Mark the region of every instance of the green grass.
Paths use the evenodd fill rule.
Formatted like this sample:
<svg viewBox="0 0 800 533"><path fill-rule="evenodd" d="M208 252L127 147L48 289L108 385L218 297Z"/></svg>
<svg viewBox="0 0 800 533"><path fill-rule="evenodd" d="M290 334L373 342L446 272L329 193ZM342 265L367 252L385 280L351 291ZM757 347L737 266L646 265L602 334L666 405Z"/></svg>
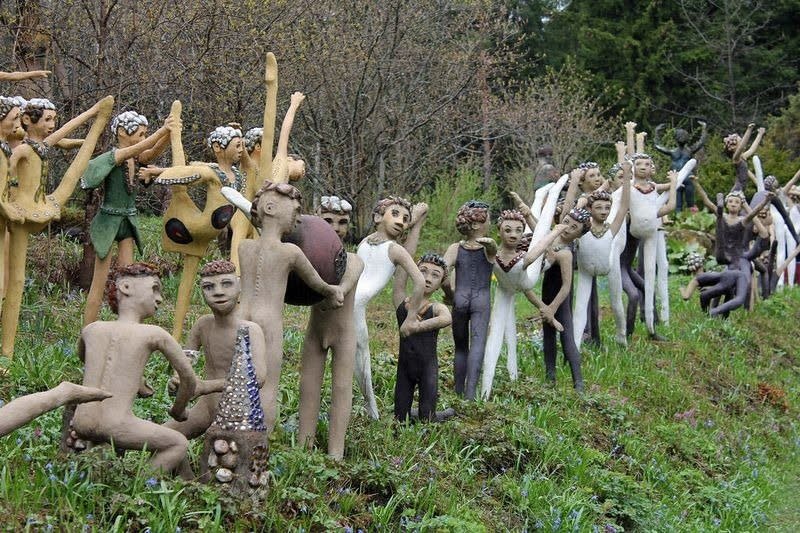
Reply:
<svg viewBox="0 0 800 533"><path fill-rule="evenodd" d="M725 322L702 315L696 302L672 301L672 324L660 329L670 342L656 344L645 340L643 324L626 352L613 345L609 310L604 301L603 347L583 349L583 369L588 391L580 397L572 391L568 368L560 364L556 388L545 386L542 358L530 334L539 324L530 305L518 298L520 380L511 383L501 359L491 402L465 403L452 394L452 340L448 331L440 336L440 408L454 406L459 416L444 424L397 426L390 421L398 335L387 290L374 302L369 315L374 379L382 420L369 421L357 393L343 463L326 458L327 402L319 422L318 451L308 453L294 447L297 425L299 355L308 310L288 307L285 316L285 363L280 386L281 416L272 438L270 465L274 477L268 493L257 498L235 498L213 487L167 479L148 470L146 453L132 452L119 459L108 447L70 458L57 452L62 411L51 412L0 440L0 528L11 530L95 530L100 531L273 530L456 531L533 530L556 531L721 531L796 530L800 524L796 500L800 443L798 404L800 364L796 344L800 327L800 290L780 293L749 314L739 311ZM84 296L61 285L41 282L34 276L26 291L15 357L0 384L2 400L52 387L63 379L80 381L80 365L74 353ZM153 356L145 374L157 395L136 402L137 415L164 422L171 401L166 391L169 371L162 357ZM165 278L166 302L153 321L169 330L177 278ZM205 312L198 291L187 323ZM192 452L197 457L201 443L195 442Z"/></svg>

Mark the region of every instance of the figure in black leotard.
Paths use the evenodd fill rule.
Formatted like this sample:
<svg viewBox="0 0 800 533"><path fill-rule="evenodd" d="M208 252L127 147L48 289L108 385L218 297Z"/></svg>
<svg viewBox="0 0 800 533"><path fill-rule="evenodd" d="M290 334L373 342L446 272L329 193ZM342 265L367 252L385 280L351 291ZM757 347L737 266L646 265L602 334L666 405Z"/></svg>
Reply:
<svg viewBox="0 0 800 533"><path fill-rule="evenodd" d="M409 335L400 338L396 385L394 398L395 402L394 413L397 420L404 421L410 418L412 403L415 389L419 390L419 419L425 421L437 420L436 405L438 394L438 370L437 343L439 330L451 324L451 316L446 306L429 300L430 296L439 289L446 275L447 266L443 258L436 254L429 253L422 256L417 265L425 280L424 297L419 318ZM396 314L399 326L404 323L408 314L408 300L405 293L406 275L401 271L396 273L396 281L393 293L393 300L396 307Z"/></svg>

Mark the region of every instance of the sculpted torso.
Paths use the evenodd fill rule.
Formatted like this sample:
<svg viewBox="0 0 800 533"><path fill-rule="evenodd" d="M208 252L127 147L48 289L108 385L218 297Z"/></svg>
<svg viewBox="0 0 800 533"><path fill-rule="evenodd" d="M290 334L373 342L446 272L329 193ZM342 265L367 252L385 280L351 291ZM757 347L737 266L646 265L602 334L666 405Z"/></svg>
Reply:
<svg viewBox="0 0 800 533"><path fill-rule="evenodd" d="M266 261L259 240L247 240L240 244L239 251L242 275L241 282L242 286L241 309L242 317L259 325L263 330L268 344L272 334L282 339L282 322L283 298L266 298L265 293L284 295L288 277L292 268L294 256L302 253L298 247L292 244L284 243L270 247L270 260Z"/></svg>
<svg viewBox="0 0 800 533"><path fill-rule="evenodd" d="M598 239L591 231L582 236L578 242L577 255L577 261L579 269L584 272L593 276L606 275L610 272L611 262L611 248L614 237L611 231L607 229Z"/></svg>
<svg viewBox="0 0 800 533"><path fill-rule="evenodd" d="M660 225L660 220L658 216L658 212L660 207L659 196L654 188L650 193L642 193L636 187L632 187L630 201L630 219L631 219L629 231L636 238L643 239L655 233Z"/></svg>
<svg viewBox="0 0 800 533"><path fill-rule="evenodd" d="M366 239L358 245L357 254L364 262L364 269L358 283L355 296L357 304L364 305L385 287L394 274L395 266L389 256L389 249L395 243L388 241L375 245L368 243Z"/></svg>

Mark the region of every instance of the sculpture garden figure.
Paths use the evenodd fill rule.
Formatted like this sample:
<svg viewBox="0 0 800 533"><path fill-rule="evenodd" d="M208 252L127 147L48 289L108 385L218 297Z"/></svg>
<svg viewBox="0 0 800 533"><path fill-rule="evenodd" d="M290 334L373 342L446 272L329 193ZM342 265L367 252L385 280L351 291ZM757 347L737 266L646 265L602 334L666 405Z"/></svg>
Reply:
<svg viewBox="0 0 800 533"><path fill-rule="evenodd" d="M15 148L10 158L8 175L16 177L15 183L5 180L0 185L4 210L10 215L6 222L10 237L8 268L9 272L8 285L2 311L2 355L12 358L14 348L25 278L28 238L29 234L39 232L52 221L60 218L63 206L74 190L89 161L101 133L108 121L114 102L113 97L108 96L83 113L56 130L56 108L49 100L35 99L28 101L21 118L22 126L28 134L25 142ZM81 147L52 194L45 193L48 166L47 159L48 148L91 119L94 121Z"/></svg>
<svg viewBox="0 0 800 533"><path fill-rule="evenodd" d="M283 329L282 312L289 274L295 272L312 290L326 298L326 305L336 308L343 305L344 297L343 290L337 286L330 285L323 280L296 244L281 241L295 226L300 210L300 192L291 184L266 181L252 202L251 219L260 230L260 238L243 241L239 247L242 277L241 317L256 323L261 327L266 342L267 370L263 401L266 416L265 421L268 434L272 431L277 415L277 394L283 351Z"/></svg>
<svg viewBox="0 0 800 533"><path fill-rule="evenodd" d="M103 293L111 264L111 249L114 242L118 243L117 267L133 263L134 242L141 253L141 245L137 217L135 183L139 164L148 164L162 153L169 142L169 127L181 127L171 115L165 122L164 126L151 135L147 136L148 119L134 111L127 111L115 117L111 124L111 131L117 142L117 147L91 160L80 181L81 189L94 189L103 186L103 201L89 228L89 234L95 253L94 272L84 311L84 325L96 320L102 301Z"/></svg>
<svg viewBox="0 0 800 533"><path fill-rule="evenodd" d="M670 148L660 143L661 134L666 125L662 123L657 126L654 133L654 142L656 150L670 157L671 161L670 170L678 171L704 146L707 139L707 125L705 121L697 120L701 127L701 132L700 137L696 143L689 145L690 137L689 133L683 128L675 128L674 135L677 144L677 148ZM694 207L695 203L694 190L694 184L692 180L684 181L682 186L677 188L676 195L676 212L680 212L684 207L689 208Z"/></svg>
<svg viewBox="0 0 800 533"><path fill-rule="evenodd" d="M733 310L746 305L750 294L750 273L740 270L726 269L720 272L704 272L705 258L699 254L691 252L685 259L686 266L692 271L694 276L687 286L680 289L681 295L684 300L689 300L697 287L701 290L700 301L702 310L709 312L710 316L726 316ZM725 302L715 306L713 302L721 297L725 297Z"/></svg>
<svg viewBox="0 0 800 533"><path fill-rule="evenodd" d="M300 408L298 442L309 447L313 446L319 415L326 357L329 348L332 352L332 383L329 418L328 454L335 459L342 459L344 454L345 436L352 409L352 388L355 360L356 345L354 315L354 305L356 285L364 268L363 262L357 254L348 253L346 270L339 284L344 294L343 307L331 308L323 302L312 306L303 346L300 379ZM318 213L336 232L342 240L349 230L351 207L349 203L334 196L323 196Z"/></svg>
<svg viewBox="0 0 800 533"><path fill-rule="evenodd" d="M361 391L367 403L367 413L372 419L377 419L379 415L372 384L369 338L366 320L366 307L369 301L386 286L398 266L404 270L412 281L414 287L409 303L410 312L400 330L401 335L405 335L412 325L418 321L417 317L423 297L425 281L408 251L396 241L408 228L411 235L420 231L424 217L418 216L416 220L411 205L405 198L390 196L377 202L373 210L373 220L375 231L363 239L358 247L357 253L364 263L364 269L359 279L355 294L354 313L356 332L356 344L355 375ZM416 211L427 210L427 206L419 203Z"/></svg>
<svg viewBox="0 0 800 533"><path fill-rule="evenodd" d="M732 190L743 190L746 186L749 176L749 172L747 164L747 160L755 154L757 150L765 132L765 128L759 127L755 139L749 148L745 149L748 143L755 125L749 124L743 137L734 132L723 139L725 153L730 157L734 166L735 176L735 183Z"/></svg>
<svg viewBox="0 0 800 533"><path fill-rule="evenodd" d="M146 364L153 351L161 351L180 377L180 385L170 415L178 421L186 419L186 407L193 397L221 390L223 384L199 381L179 344L162 328L152 325L141 324L142 320L153 315L162 300L160 279L157 272L151 265L134 263L115 271L108 283L108 300L113 312L118 313L118 320L109 322L94 322L83 328L79 342L78 355L85 364L83 385L113 392L113 396L103 402L80 405L76 408L72 424L79 437L95 443L112 443L119 450L148 450L155 453L150 462L154 468L172 472L181 464L187 453L188 441L181 433L150 421L137 418L132 411L133 401L137 394Z"/></svg>
<svg viewBox="0 0 800 533"><path fill-rule="evenodd" d="M624 311L622 303L622 282L619 267L619 253L614 244L614 239L624 224L628 213L630 195L631 163L626 161L623 165L623 180L621 202L611 223L607 222L612 206L611 196L607 191L597 190L589 195L587 205L591 218L591 229L577 240L576 261L578 271L574 309L574 323L575 345L580 349L588 313L594 314L593 321L597 325L597 307L590 304L592 281L599 275L608 275L609 294L611 305L615 317L616 331L615 341L626 346L626 327Z"/></svg>
<svg viewBox="0 0 800 533"><path fill-rule="evenodd" d="M239 344L238 340L242 330L248 336L250 356L260 400L276 401L276 395L268 393L264 386L266 375L266 346L261 328L255 323L241 319L238 307L241 285L233 263L225 260L208 262L200 271L200 286L204 300L213 313L202 316L191 327L185 347L190 353L202 350L205 355L204 380L225 380L234 359L234 354ZM188 410L186 419L182 421L170 421L164 425L177 431L190 440L202 435L213 422L220 398L219 394L209 394L202 397ZM181 466L181 476L191 477L192 473L187 460ZM171 384L180 384L179 379L173 378ZM268 410L274 412L274 407L270 406Z"/></svg>
<svg viewBox="0 0 800 533"><path fill-rule="evenodd" d="M496 249L496 243L486 236L490 225L489 206L484 202L471 200L460 207L456 217L456 229L466 238L449 246L444 256L448 269L449 284L452 289L452 325L455 348L454 361L455 392L469 400L475 399L479 376L483 363L490 316L490 284Z"/></svg>
<svg viewBox="0 0 800 533"><path fill-rule="evenodd" d="M447 265L442 257L436 254L429 253L422 256L417 265L425 281L422 305L418 312L417 321L411 326L406 335L401 335L400 340L394 396L394 415L397 420L404 421L410 419L414 390L418 389L419 419L425 421L433 421L437 419L436 405L438 396L438 366L437 347L439 330L451 324L451 315L446 306L440 303L430 301L429 297L440 288L447 271ZM410 311L405 289L406 273L402 271L396 274L398 281L394 286L393 299L399 328L404 324Z"/></svg>

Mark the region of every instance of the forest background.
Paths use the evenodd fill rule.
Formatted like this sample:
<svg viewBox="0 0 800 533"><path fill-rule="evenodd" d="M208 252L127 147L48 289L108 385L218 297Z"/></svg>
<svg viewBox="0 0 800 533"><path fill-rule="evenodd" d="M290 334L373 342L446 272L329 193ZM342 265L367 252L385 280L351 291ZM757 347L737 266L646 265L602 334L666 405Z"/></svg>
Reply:
<svg viewBox="0 0 800 533"><path fill-rule="evenodd" d="M236 121L246 128L260 125L263 106L265 53L272 50L279 60L279 109L286 109L290 92L300 90L308 95L292 137L291 150L307 160L309 173L302 186L311 204L322 194L339 194L356 204L357 234L363 233L373 201L389 193L417 196L432 187L437 178L468 166L480 172L484 189L518 188L526 197L537 162L535 153L545 144L553 147L556 167L565 170L586 158L611 163L621 121L634 120L650 133L660 122L698 134L697 120L706 120L713 135L700 159L709 162L703 170L712 184L732 178L721 156L720 136L744 129L749 121L768 126L765 166L783 180L794 171L791 160L800 154L798 130L798 62L800 58L800 1L792 0L565 1L561 0L390 0L379 2L328 0L220 0L213 2L151 0L18 0L1 2L0 67L6 70L52 69L48 80L14 86L24 96L47 96L57 103L62 120L78 113L106 94L115 95L118 111L136 109L157 124L168 114L171 101L179 98L184 104L184 143L189 157L208 160L204 139L215 126ZM155 211L164 199L143 198ZM87 219L93 214L96 198L88 198ZM109 147L109 134L100 149ZM668 129L665 143L673 143Z"/></svg>

